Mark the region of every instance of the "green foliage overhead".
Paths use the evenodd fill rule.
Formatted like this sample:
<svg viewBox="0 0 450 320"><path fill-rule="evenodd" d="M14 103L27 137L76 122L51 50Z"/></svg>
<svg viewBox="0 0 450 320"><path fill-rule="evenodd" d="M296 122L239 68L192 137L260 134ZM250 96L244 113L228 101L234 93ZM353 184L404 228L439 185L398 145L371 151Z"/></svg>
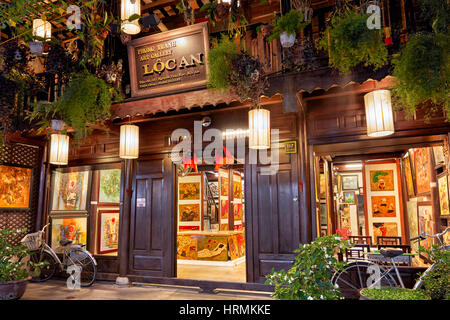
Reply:
<svg viewBox="0 0 450 320"><path fill-rule="evenodd" d="M299 248L295 251L297 255L294 263L289 270L273 271L266 276L266 284L274 285L275 289L273 296L278 299L287 300L334 300L343 299L339 289L332 284L331 279L335 271L343 270L344 262L339 262L336 255L339 250L344 250L350 246L349 240L341 240L337 235L331 235L318 238L309 244L301 244Z"/></svg>
<svg viewBox="0 0 450 320"><path fill-rule="evenodd" d="M303 30L306 26L310 24L310 21L304 21L304 17L303 13L292 9L286 14L282 16L277 18L274 24L275 27L271 36L266 40L271 41L277 38L284 32L286 32L288 36L291 35L296 35L299 31Z"/></svg>
<svg viewBox="0 0 450 320"><path fill-rule="evenodd" d="M430 34L419 33L410 38L405 48L403 48L399 56L395 58L393 62L394 66L393 76L397 79L393 92L393 96L396 108L404 111L407 116L411 116L415 111L418 105L431 101L434 105L427 109L427 117L440 109L445 112L447 121L450 121L450 95L449 91L450 83L450 35L441 33L430 33Z"/></svg>
<svg viewBox="0 0 450 320"><path fill-rule="evenodd" d="M213 48L209 52L208 58L209 72L208 87L218 89L226 89L229 87L228 76L230 74L232 66L232 62L234 58L238 53L236 44L232 41L226 35L222 35L220 41L213 42Z"/></svg>
<svg viewBox="0 0 450 320"><path fill-rule="evenodd" d="M429 296L422 290L405 289L394 287L385 287L387 288L371 289L363 289L361 293L365 296L371 299L376 300L430 300Z"/></svg>
<svg viewBox="0 0 450 320"><path fill-rule="evenodd" d="M440 250L438 245L433 245L430 249L426 249L420 245L419 252L426 253L428 257L435 265L434 269L430 272L424 277L424 288L426 293L434 300L443 300L441 299L450 300L450 250Z"/></svg>
<svg viewBox="0 0 450 320"><path fill-rule="evenodd" d="M432 28L434 32L441 32L445 33L448 32L448 28L450 25L450 6L448 0L419 0L422 10L422 15L424 19Z"/></svg>
<svg viewBox="0 0 450 320"><path fill-rule="evenodd" d="M33 113L29 116L30 120L38 119L42 130L47 128L51 119L58 119L63 120L66 124L74 129L74 137L77 139L85 138L92 130L87 125L96 123L103 124L106 119L110 116L110 106L121 98L115 89L107 84L104 80L100 79L85 70L74 74L66 87L63 95L55 102L51 104L36 104Z"/></svg>
<svg viewBox="0 0 450 320"><path fill-rule="evenodd" d="M345 74L349 74L352 68L362 63L366 66L372 66L375 70L385 65L388 60L388 54L381 37L379 30L371 30L367 28L367 20L370 15L362 15L349 10L342 16L337 15L333 17L330 24L319 42L319 48L328 51L330 65Z"/></svg>

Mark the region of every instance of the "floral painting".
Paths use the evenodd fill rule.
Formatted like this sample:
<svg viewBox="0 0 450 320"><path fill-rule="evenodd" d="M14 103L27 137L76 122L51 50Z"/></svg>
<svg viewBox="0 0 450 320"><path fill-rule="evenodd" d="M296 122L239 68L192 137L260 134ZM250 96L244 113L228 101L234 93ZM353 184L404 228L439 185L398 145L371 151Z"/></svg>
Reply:
<svg viewBox="0 0 450 320"><path fill-rule="evenodd" d="M446 174L445 174L438 178L438 190L439 194L440 212L441 215L450 215L449 202L448 183L448 179Z"/></svg>
<svg viewBox="0 0 450 320"><path fill-rule="evenodd" d="M419 233L425 232L427 234L435 234L434 229L435 231L433 216L432 206L427 205L423 206L418 205L419 227ZM426 249L430 248L433 243L432 239L428 238L424 239L426 240L421 241L421 243Z"/></svg>
<svg viewBox="0 0 450 320"><path fill-rule="evenodd" d="M431 185L430 187L431 179L430 158L428 148L420 148L414 150L415 168L416 182L417 190L417 194L422 194L427 193L431 191Z"/></svg>
<svg viewBox="0 0 450 320"><path fill-rule="evenodd" d="M200 221L200 205L198 204L180 204L179 207L179 213L180 221L185 222L196 221Z"/></svg>
<svg viewBox="0 0 450 320"><path fill-rule="evenodd" d="M64 211L68 210L71 211L86 210L86 205L88 189L88 183L89 171L84 171L80 172L70 172L68 173L54 172L55 181L54 179L53 201L52 210L60 211Z"/></svg>
<svg viewBox="0 0 450 320"><path fill-rule="evenodd" d="M51 220L51 247L58 253L62 253L64 248L59 241L68 240L72 241L72 244L87 244L87 217L53 217Z"/></svg>
<svg viewBox="0 0 450 320"><path fill-rule="evenodd" d="M19 167L0 165L0 207L5 208L29 208L31 181L32 169Z"/></svg>
<svg viewBox="0 0 450 320"><path fill-rule="evenodd" d="M108 253L117 252L118 248L119 224L119 211L99 211L98 239L98 253L101 254Z"/></svg>
<svg viewBox="0 0 450 320"><path fill-rule="evenodd" d="M377 170L375 171L370 171L370 183L371 191L394 191L394 177L393 170Z"/></svg>
<svg viewBox="0 0 450 320"><path fill-rule="evenodd" d="M391 222L387 222L383 223L373 223L373 231L375 242L377 238L377 237L381 236L385 237L386 236L398 236L397 223Z"/></svg>
<svg viewBox="0 0 450 320"><path fill-rule="evenodd" d="M406 183L407 189L407 193L409 197L413 197L415 195L413 179L412 174L412 172L410 158L408 155L408 157L404 159L404 164Z"/></svg>
<svg viewBox="0 0 450 320"><path fill-rule="evenodd" d="M109 170L101 170L100 173L99 201L101 203L120 203L120 191L121 173L121 169L111 169Z"/></svg>
<svg viewBox="0 0 450 320"><path fill-rule="evenodd" d="M396 209L395 196L372 196L371 198L372 210L372 216L375 217L395 217L396 215Z"/></svg>
<svg viewBox="0 0 450 320"><path fill-rule="evenodd" d="M187 183L180 183L179 186L179 200L199 200L200 198L200 183L198 182L191 182Z"/></svg>

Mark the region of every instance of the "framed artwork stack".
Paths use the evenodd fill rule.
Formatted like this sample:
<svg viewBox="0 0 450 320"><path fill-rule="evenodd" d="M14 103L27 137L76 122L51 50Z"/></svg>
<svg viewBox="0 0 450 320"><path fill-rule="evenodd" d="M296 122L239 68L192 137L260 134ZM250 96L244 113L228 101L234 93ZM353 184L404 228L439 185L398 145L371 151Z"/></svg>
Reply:
<svg viewBox="0 0 450 320"><path fill-rule="evenodd" d="M203 178L202 173L194 173L183 177L179 175L178 180L178 231L184 231L195 230L199 231L203 230L203 194L202 190Z"/></svg>

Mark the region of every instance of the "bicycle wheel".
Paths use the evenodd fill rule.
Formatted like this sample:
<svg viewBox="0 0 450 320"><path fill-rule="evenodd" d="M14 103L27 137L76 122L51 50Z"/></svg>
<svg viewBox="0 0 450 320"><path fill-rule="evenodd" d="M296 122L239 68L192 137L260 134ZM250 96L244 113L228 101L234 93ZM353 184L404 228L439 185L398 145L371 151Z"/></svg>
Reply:
<svg viewBox="0 0 450 320"><path fill-rule="evenodd" d="M32 276L31 282L43 282L49 280L55 273L58 266L57 262L55 260L52 255L45 251L41 252L42 251L35 251L30 256L30 261L34 263L39 263L43 262L47 264L39 270L39 268L35 268L32 266L30 266L30 272Z"/></svg>
<svg viewBox="0 0 450 320"><path fill-rule="evenodd" d="M87 287L91 286L94 282L96 278L97 272L97 267L93 259L90 254L88 254L85 250L81 249L75 249L69 253L70 260L76 265L81 267L82 269L80 276L80 285L83 287Z"/></svg>
<svg viewBox="0 0 450 320"><path fill-rule="evenodd" d="M368 283L370 280L371 273L368 273L368 268L371 266L375 266L380 268L380 274L383 274L386 270L382 267L370 262L364 261L356 261L346 265L343 270L334 274L332 279L332 283L338 286L343 296L347 299L360 299L360 290L368 287ZM388 273L383 277L380 281L382 287L395 287L398 285L392 275Z"/></svg>

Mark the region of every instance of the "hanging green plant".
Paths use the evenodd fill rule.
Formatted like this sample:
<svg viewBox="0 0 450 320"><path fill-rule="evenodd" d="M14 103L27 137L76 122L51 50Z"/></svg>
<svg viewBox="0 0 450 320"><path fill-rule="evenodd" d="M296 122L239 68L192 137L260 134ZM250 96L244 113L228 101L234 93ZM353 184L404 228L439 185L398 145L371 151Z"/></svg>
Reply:
<svg viewBox="0 0 450 320"><path fill-rule="evenodd" d="M275 28L273 30L272 34L267 39L267 41L272 41L275 39L279 38L281 34L285 33L289 36L296 35L300 31L310 24L310 21L305 21L303 13L292 9L286 14L280 17L277 17L274 23Z"/></svg>
<svg viewBox="0 0 450 320"><path fill-rule="evenodd" d="M418 105L429 102L433 103L427 110L426 116L428 117L440 109L446 114L446 118L450 123L450 96L449 92L450 82L450 35L441 33L419 33L410 38L407 45L393 61L394 67L393 75L396 79L395 86L393 90L394 105L399 110L403 110L407 116L413 115Z"/></svg>
<svg viewBox="0 0 450 320"><path fill-rule="evenodd" d="M37 120L41 132L50 126L50 119L56 119L63 120L66 124L74 130L74 137L78 140L87 136L91 133L92 129L89 128L89 124L103 124L106 119L110 116L110 107L114 102L118 102L121 98L115 89L107 84L104 80L98 78L87 71L86 70L73 74L62 96L56 102L35 105L33 112L29 117L30 121Z"/></svg>
<svg viewBox="0 0 450 320"><path fill-rule="evenodd" d="M228 75L231 71L232 66L232 62L235 56L237 56L238 52L236 44L226 35L222 35L220 41L217 40L213 41L213 46L210 50L208 55L209 75L208 83L208 87L218 89L225 89L229 88Z"/></svg>
<svg viewBox="0 0 450 320"><path fill-rule="evenodd" d="M352 68L360 64L378 69L386 64L388 60L388 54L378 30L371 30L367 28L367 20L370 15L362 15L347 9L343 15L334 15L323 36L319 41L319 48L328 52L330 65L345 74L349 74Z"/></svg>

